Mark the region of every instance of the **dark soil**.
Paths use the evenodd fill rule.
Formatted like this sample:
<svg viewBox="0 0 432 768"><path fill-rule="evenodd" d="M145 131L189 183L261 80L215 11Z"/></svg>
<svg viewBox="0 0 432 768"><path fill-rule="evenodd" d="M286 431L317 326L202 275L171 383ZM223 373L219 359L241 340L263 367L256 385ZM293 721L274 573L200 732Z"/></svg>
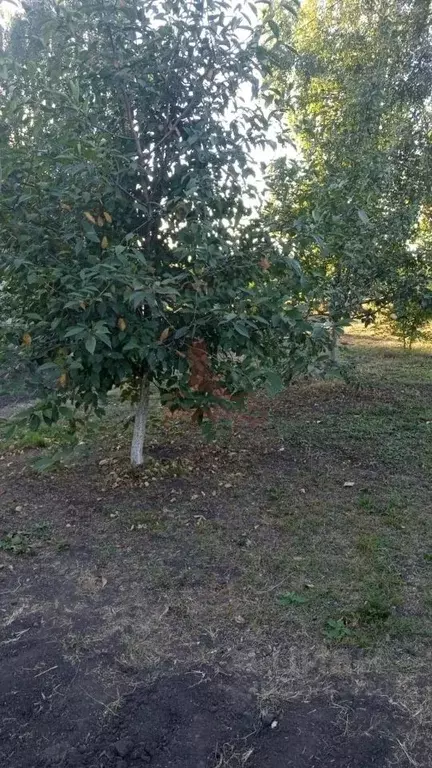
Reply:
<svg viewBox="0 0 432 768"><path fill-rule="evenodd" d="M116 720L104 729L83 764L92 768L119 766L118 753L123 756L125 768L151 763L156 768L214 768L225 765L236 766L246 765L250 768L317 768L321 766L342 765L346 768L360 768L384 765L393 752L387 733L394 728L394 713L382 702L372 699L341 699L331 702L321 698L306 703L294 702L287 705L273 718L259 718L253 698L236 685L207 679L191 681L192 675L163 680L148 690L138 690L127 699Z"/></svg>
<svg viewBox="0 0 432 768"><path fill-rule="evenodd" d="M244 681L206 670L162 678L152 685L138 685L135 691L125 696L119 708L106 710L102 718L100 709L84 693L82 686L86 671L75 672L62 660L48 645L48 653L43 652L44 662L57 670L44 680L33 675L6 679L12 692L3 700L2 715L6 724L2 753L4 765L26 768L45 768L59 766L66 768L135 768L150 765L154 768L211 768L246 765L250 768L313 768L335 766L346 768L366 768L387 766L393 755L394 732L403 722L399 712L384 699L369 697L338 696L329 700L321 696L307 702L293 701L273 713L260 713L254 694L244 686ZM21 650L21 661L33 665L33 652L41 659L41 648L35 643L32 650L27 642Z"/></svg>

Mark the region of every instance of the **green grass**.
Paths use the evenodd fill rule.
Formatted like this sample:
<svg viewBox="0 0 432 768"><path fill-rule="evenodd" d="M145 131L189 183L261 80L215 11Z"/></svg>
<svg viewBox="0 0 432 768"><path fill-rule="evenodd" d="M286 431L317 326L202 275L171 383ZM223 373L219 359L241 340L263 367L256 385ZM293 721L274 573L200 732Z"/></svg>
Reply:
<svg viewBox="0 0 432 768"><path fill-rule="evenodd" d="M120 399L119 392L115 391L109 396L104 416L100 419L91 413L87 414L78 412L76 424L72 427L70 421L62 418L52 425L41 424L37 430L29 429L28 421L19 415L18 418L0 421L0 441L3 450L9 452L37 452L35 468L41 470L54 468L62 464L69 465L77 463L86 456L91 454L99 444L111 445L117 442L123 443L125 438L129 439L131 432L131 407ZM155 394L151 399L151 411L149 421L149 433L160 425L161 411L158 399ZM42 453L37 449L45 449ZM12 424L16 427L11 431Z"/></svg>
<svg viewBox="0 0 432 768"><path fill-rule="evenodd" d="M69 548L69 544L65 539L57 537L53 531L50 522L41 522L32 525L27 528L3 533L0 537L0 550L14 556L27 555L35 555L45 547L43 546L53 547L59 552L65 551Z"/></svg>
<svg viewBox="0 0 432 768"><path fill-rule="evenodd" d="M432 366L428 347L409 354L394 346L389 346L368 336L343 352L350 371L350 384L323 382L307 388L297 384L294 398L287 393L287 409L275 404L270 415L270 429L294 459L285 472L269 471L269 481L262 491L260 525L275 533L269 542L235 555L242 571L241 586L249 596L249 604L240 609L255 627L273 627L273 633L286 626L291 633L319 637L332 644L359 647L384 659L403 659L402 650L421 655L432 640L431 590L432 508L430 485L432 466ZM251 486L242 499L246 507L256 491L252 478ZM273 593L274 584L281 584L280 591Z"/></svg>

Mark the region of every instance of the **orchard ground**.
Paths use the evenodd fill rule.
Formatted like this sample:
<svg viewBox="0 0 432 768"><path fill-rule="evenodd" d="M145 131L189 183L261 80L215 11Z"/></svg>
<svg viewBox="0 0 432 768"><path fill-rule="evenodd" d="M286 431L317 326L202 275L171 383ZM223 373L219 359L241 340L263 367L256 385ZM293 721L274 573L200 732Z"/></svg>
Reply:
<svg viewBox="0 0 432 768"><path fill-rule="evenodd" d="M255 397L231 425L220 423L215 441L207 443L187 418L168 418L154 405L146 468L135 475L128 468L129 431L123 429L124 408L114 397L102 423L90 421L65 465L36 473L32 461L72 442L65 426L3 439L0 464L1 764L13 768L78 767L245 768L359 768L430 765L432 713L431 649L432 645L432 349L424 345L407 354L392 340L358 332L346 336L343 354L349 378L297 383L276 398Z"/></svg>

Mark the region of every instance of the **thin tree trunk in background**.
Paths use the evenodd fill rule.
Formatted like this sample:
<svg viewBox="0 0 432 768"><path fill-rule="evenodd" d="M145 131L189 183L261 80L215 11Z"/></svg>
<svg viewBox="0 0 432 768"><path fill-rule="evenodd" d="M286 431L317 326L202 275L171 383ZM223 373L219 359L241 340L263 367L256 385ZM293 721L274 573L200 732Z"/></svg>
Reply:
<svg viewBox="0 0 432 768"><path fill-rule="evenodd" d="M146 432L146 428L149 404L149 392L150 388L147 375L143 375L140 386L140 394L136 409L130 457L132 466L137 467L143 464L143 449Z"/></svg>
<svg viewBox="0 0 432 768"><path fill-rule="evenodd" d="M336 325L333 321L331 331L331 349L330 353L331 361L333 364L337 365L339 361L338 348L338 337Z"/></svg>

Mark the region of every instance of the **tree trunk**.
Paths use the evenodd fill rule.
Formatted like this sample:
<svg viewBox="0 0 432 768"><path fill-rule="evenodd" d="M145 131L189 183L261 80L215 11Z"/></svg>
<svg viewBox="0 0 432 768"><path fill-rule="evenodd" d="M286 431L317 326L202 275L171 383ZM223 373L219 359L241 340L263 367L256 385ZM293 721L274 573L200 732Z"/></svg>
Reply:
<svg viewBox="0 0 432 768"><path fill-rule="evenodd" d="M332 364L337 365L339 361L338 348L338 336L337 332L336 323L333 321L331 331L331 345L330 356Z"/></svg>
<svg viewBox="0 0 432 768"><path fill-rule="evenodd" d="M146 431L146 427L149 403L149 383L147 375L143 375L140 386L140 394L136 409L130 457L132 467L137 467L143 465L143 448Z"/></svg>

